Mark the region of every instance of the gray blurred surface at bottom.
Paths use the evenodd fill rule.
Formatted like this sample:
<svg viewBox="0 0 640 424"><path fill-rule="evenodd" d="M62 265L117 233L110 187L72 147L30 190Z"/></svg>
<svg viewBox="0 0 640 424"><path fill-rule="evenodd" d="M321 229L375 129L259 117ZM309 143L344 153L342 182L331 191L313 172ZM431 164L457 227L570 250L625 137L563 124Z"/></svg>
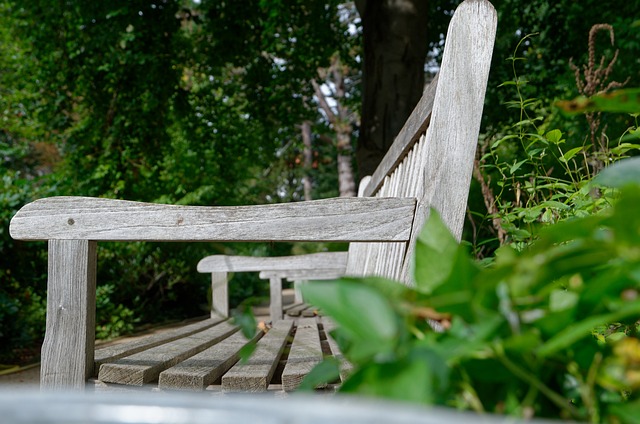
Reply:
<svg viewBox="0 0 640 424"><path fill-rule="evenodd" d="M1 390L0 395L0 422L4 424L36 423L41 424L119 424L123 423L144 424L242 424L246 423L283 424L327 424L389 423L452 424L474 423L501 424L525 422L513 418L490 415L479 415L442 408L428 408L415 405L337 395L331 396L293 395L281 400L267 395L234 394L214 396L204 394L161 392L152 393L136 392L129 393L45 392L18 390ZM526 423L551 423L556 421L531 420Z"/></svg>

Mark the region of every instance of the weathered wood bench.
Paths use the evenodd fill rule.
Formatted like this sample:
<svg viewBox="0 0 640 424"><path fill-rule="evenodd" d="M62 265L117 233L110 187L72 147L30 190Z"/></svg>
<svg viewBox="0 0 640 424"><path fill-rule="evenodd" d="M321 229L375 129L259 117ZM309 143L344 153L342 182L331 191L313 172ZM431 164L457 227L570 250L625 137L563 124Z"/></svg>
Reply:
<svg viewBox="0 0 640 424"><path fill-rule="evenodd" d="M188 387L196 379L198 388L220 379L223 386L236 391L238 380L246 390L268 387L270 370L279 366L279 349L293 336L284 370L278 376L282 384L292 388L323 354L340 355L329 338L323 343L329 323L320 319L275 322L272 329L260 339L252 363L235 365L225 373L235 359L238 347L245 343L235 328L219 317L177 331L166 340L159 336L138 348L120 347L121 353L94 352L95 333L96 247L99 241L320 241L350 242L346 268L348 276L381 275L411 284L412 267L411 260L416 239L432 208L436 208L456 238L461 235L496 27L496 13L487 0L466 0L457 9L448 30L441 69L400 132L366 188L363 197L332 199L285 204L233 207L196 207L149 204L118 200L74 197L57 197L38 200L23 207L11 221L10 233L17 240L48 240L49 256L46 333L42 351L41 384L43 388L83 388L97 370L99 381L109 382L112 374L120 373L119 381L140 384L157 381L160 387ZM178 377L180 367L186 376Z"/></svg>
<svg viewBox="0 0 640 424"><path fill-rule="evenodd" d="M303 273L308 276L311 271L315 277L331 276L336 277L344 274L346 269L347 252L324 252L307 255L275 257L260 257L221 255L208 256L200 260L197 266L198 272L211 274L212 299L212 313L224 316L229 316L228 289L228 274L238 272L272 272L268 274L261 274L261 278L270 279L270 320L275 321L283 318L282 289L282 279L295 276L296 272Z"/></svg>
<svg viewBox="0 0 640 424"><path fill-rule="evenodd" d="M211 255L200 260L197 267L199 273L211 273L212 313L224 316L229 316L228 288L229 280L229 273L242 272L260 272L260 278L269 280L270 292L270 319L274 321L282 319L285 312L290 316L316 316L311 305L304 304L300 290L301 285L306 281L335 279L345 275L348 252L321 252L311 254L292 256L270 257L259 257L224 255ZM282 294L282 283L284 279L293 282L295 291L294 304L283 307ZM372 177L366 175L360 182L358 196L363 197L365 188Z"/></svg>

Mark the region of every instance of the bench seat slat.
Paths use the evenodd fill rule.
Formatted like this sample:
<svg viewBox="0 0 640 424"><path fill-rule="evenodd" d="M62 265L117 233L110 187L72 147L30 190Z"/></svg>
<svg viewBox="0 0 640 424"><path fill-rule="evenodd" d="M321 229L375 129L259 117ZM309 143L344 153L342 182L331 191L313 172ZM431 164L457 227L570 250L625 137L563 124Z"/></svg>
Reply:
<svg viewBox="0 0 640 424"><path fill-rule="evenodd" d="M253 392L266 391L277 366L293 326L293 321L285 320L281 320L276 322L269 331L258 343L255 351L246 363L239 362L233 367L222 378L222 388L226 391L238 391Z"/></svg>
<svg viewBox="0 0 640 424"><path fill-rule="evenodd" d="M322 361L323 357L317 322L316 318L304 318L299 320L287 362L282 374L282 383L284 391L291 391L296 389L300 384L304 378L316 365Z"/></svg>
<svg viewBox="0 0 640 424"><path fill-rule="evenodd" d="M250 341L241 332L237 332L219 343L160 373L158 387L161 389L166 389L196 391L202 391L208 386L216 381L239 360L239 351ZM260 330L252 340L258 340L264 333Z"/></svg>
<svg viewBox="0 0 640 424"><path fill-rule="evenodd" d="M299 317L303 311L309 307L309 305L305 303L300 303L286 310L286 314L289 316L294 317Z"/></svg>
<svg viewBox="0 0 640 424"><path fill-rule="evenodd" d="M344 356L339 348L337 343L330 333L337 327L334 321L327 317L322 317L321 319L327 339L332 356L339 361L340 365L340 378L341 382L345 382L348 377L352 372L354 367Z"/></svg>
<svg viewBox="0 0 640 424"><path fill-rule="evenodd" d="M185 359L198 353L238 331L238 327L225 322L223 322L216 326L177 340L119 359L113 362L101 364L97 379L104 382L141 386L156 380L161 372Z"/></svg>
<svg viewBox="0 0 640 424"><path fill-rule="evenodd" d="M97 349L95 355L95 369L98 370L101 364L108 362L112 362L120 358L134 354L150 348L182 338L214 326L225 320L225 318L219 317L207 319L201 321L171 330L154 334L126 343L118 344Z"/></svg>

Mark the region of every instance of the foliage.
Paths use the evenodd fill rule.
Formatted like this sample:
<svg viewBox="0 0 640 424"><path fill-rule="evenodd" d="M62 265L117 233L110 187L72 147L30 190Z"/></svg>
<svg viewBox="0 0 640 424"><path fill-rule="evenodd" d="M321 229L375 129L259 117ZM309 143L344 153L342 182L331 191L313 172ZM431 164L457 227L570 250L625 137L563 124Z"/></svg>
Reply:
<svg viewBox="0 0 640 424"><path fill-rule="evenodd" d="M640 146L632 140L638 130L637 121L632 120L620 137L610 139L597 124L589 127L596 132L598 128L603 132L597 137L583 137L571 129L563 132L554 125L559 123L557 110L548 110L540 99L525 97L531 86L530 80L518 74L530 59L518 51L537 35L530 35L521 39L508 61L512 69L512 78L500 85L504 90L515 94L514 99L506 102L506 106L519 112L515 124L505 125L491 135L486 134L480 145L478 162L473 174L480 184L485 206L492 220L493 239L474 234L474 239L480 238L482 244L474 242L475 255L479 257L488 257L497 244L502 245L508 242L514 242L521 246L534 240L540 223L549 224L574 216L583 216L597 211L608 204L607 195L591 197L588 181L601 169L623 158L636 154ZM629 100L635 90L631 89L608 94L593 96L591 102L603 106L597 111L599 121L601 111L638 111L635 102ZM592 113L589 123L594 124L596 118ZM602 76L599 81L604 85L608 81ZM557 102L562 108L570 102Z"/></svg>
<svg viewBox="0 0 640 424"><path fill-rule="evenodd" d="M19 207L38 197L57 195L87 195L189 205L231 205L291 200L290 191L282 190L283 172L296 156L278 157L277 152L298 136L294 125L318 114L304 102L313 90L305 84L336 50L349 45L337 43L345 29L336 12L337 2L252 2L238 3L162 1L120 1L101 3L79 0L63 3L53 0L25 2L2 0L0 4L0 152L2 184L2 284L2 349L36 342L42 337L46 278L46 245L15 242L8 235L8 222ZM286 254L291 245L277 247L201 244L99 244L97 336L112 337L128 331L139 322L155 322L204 314L207 308L208 277L195 271L197 259L212 253ZM230 285L232 307L248 296L262 296L265 282L239 274ZM237 25L248 30L247 37L237 37ZM30 313L32 304L40 308L38 314Z"/></svg>
<svg viewBox="0 0 640 424"><path fill-rule="evenodd" d="M334 335L347 359L355 365L355 371L343 385L341 391L482 411L504 413L525 417L556 417L597 422L618 418L624 422L640 402L638 318L640 314L640 222L636 207L640 202L640 185L636 179L625 185L613 173L615 165L605 171L602 178L623 187L613 206L593 215L575 218L542 229L538 240L526 249L500 248L491 267L483 267L470 258L464 246L458 245L434 210L419 239L416 251L415 288L378 278L350 279L312 284L304 288L304 297L339 323ZM632 168L640 166L640 159L634 158L619 163Z"/></svg>

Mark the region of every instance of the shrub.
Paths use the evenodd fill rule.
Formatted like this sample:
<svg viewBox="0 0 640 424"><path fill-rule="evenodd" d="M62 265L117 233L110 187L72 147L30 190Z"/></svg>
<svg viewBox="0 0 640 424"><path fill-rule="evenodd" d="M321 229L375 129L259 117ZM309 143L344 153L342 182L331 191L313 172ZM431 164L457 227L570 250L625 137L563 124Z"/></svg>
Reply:
<svg viewBox="0 0 640 424"><path fill-rule="evenodd" d="M344 354L355 366L355 371L342 386L341 391L475 410L507 413L523 417L557 417L595 422L617 418L626 423L625 417L640 406L640 340L638 330L640 311L640 217L636 212L640 200L640 157L620 162L603 173L600 181L608 184L635 179L635 184L625 185L614 206L599 213L554 224L541 230L539 239L524 250L506 246L499 250L492 266L483 267L469 257L465 247L457 244L434 210L419 239L416 251L415 288L379 278L349 279L308 285L303 289L305 298L334 319L339 325L334 334ZM337 375L339 364L325 363L310 376L309 385L320 373L329 380Z"/></svg>

